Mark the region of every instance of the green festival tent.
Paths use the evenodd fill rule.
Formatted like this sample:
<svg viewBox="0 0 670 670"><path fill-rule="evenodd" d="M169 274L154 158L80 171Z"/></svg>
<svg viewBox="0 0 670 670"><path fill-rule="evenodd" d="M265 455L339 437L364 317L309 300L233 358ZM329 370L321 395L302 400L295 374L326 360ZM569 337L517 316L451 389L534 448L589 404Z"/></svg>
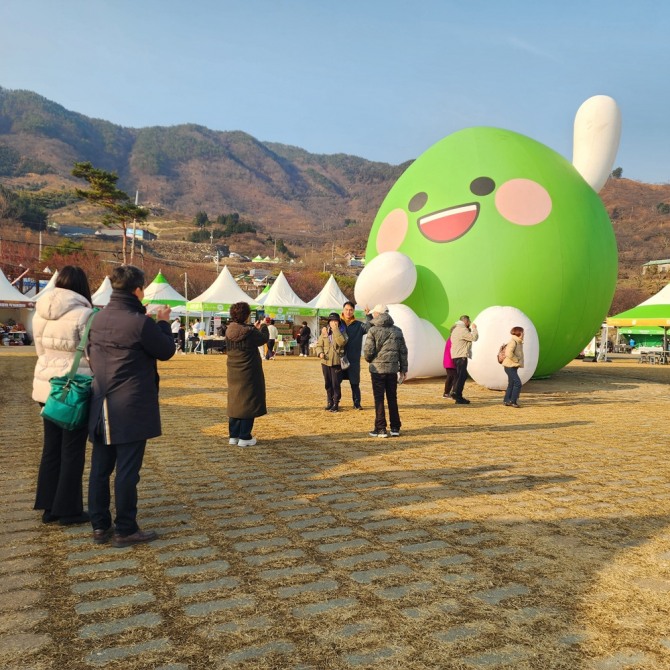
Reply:
<svg viewBox="0 0 670 670"><path fill-rule="evenodd" d="M155 278L145 289L142 303L145 305L167 305L171 307L177 307L186 305L187 300L170 285L160 270Z"/></svg>
<svg viewBox="0 0 670 670"><path fill-rule="evenodd" d="M654 326L663 328L663 350L667 352L667 332L670 327L670 284L667 284L662 290L639 305L622 313L607 318L606 322L608 326L626 327L633 326L639 327L648 326Z"/></svg>

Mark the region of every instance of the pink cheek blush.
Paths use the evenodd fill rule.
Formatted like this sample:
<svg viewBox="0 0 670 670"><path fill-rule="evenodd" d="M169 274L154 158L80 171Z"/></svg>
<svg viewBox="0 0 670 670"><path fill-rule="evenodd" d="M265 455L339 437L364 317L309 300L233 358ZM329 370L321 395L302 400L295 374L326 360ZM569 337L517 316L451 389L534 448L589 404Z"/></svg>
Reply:
<svg viewBox="0 0 670 670"><path fill-rule="evenodd" d="M544 187L534 181L526 179L513 179L501 185L496 192L495 199L496 208L501 215L512 223L526 226L539 224L549 216L552 208L551 197Z"/></svg>
<svg viewBox="0 0 670 670"><path fill-rule="evenodd" d="M377 234L376 245L378 253L392 251L396 251L402 243L406 235L408 228L408 217L406 212L402 209L395 209L388 214L384 219L381 224Z"/></svg>

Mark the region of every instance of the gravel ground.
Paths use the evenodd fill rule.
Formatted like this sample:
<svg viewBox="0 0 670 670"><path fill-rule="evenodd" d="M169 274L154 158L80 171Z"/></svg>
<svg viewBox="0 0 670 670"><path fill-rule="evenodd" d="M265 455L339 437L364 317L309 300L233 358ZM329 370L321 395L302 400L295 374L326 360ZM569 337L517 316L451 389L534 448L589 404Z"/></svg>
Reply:
<svg viewBox="0 0 670 670"><path fill-rule="evenodd" d="M553 668L607 670L670 667L670 472L667 449L670 368L640 365L626 356L601 365L576 361L550 379L530 382L523 389L520 409L502 407L502 394L467 383L468 407L443 400L441 380L409 381L398 390L403 424L400 438L368 438L373 422L369 379L363 371L363 412L353 411L345 382L343 411L336 416L322 411L324 395L318 361L288 356L265 364L270 414L256 421L257 446L245 449L227 446L225 355L181 355L160 366L164 436L150 442L140 485L140 524L160 532L158 542L122 550L92 544L88 527L44 526L32 506L41 439L41 421L30 394L34 349L0 350L0 668L23 669L135 668L206 669L222 668L295 669Z"/></svg>

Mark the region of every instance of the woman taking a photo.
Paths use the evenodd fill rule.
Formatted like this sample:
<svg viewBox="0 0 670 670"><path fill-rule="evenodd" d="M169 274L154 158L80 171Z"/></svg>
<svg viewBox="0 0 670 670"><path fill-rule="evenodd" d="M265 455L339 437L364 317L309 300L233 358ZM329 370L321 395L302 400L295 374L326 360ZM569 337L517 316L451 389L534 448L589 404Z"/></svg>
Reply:
<svg viewBox="0 0 670 670"><path fill-rule="evenodd" d="M92 308L90 288L86 274L79 266L64 266L58 275L54 289L36 302L36 312L33 322L33 331L38 358L34 373L32 398L43 406L51 390L50 379L56 376L64 376L70 371L77 347L83 336ZM63 526L88 522L89 516L83 509L82 482L88 426L71 431L62 428L43 417L44 433L43 449L38 475L36 498L34 509L43 510L42 521L46 523L57 521ZM81 357L78 372L85 375L92 375L86 357Z"/></svg>
<svg viewBox="0 0 670 670"><path fill-rule="evenodd" d="M227 326L225 339L227 354L228 412L229 422L229 444L243 447L254 446L257 439L251 436L255 418L267 414L265 381L262 366L262 361L259 349L268 342L269 337L268 328L258 328L248 324L251 309L246 302L238 302L230 306L230 314L232 322Z"/></svg>
<svg viewBox="0 0 670 670"><path fill-rule="evenodd" d="M502 364L508 379L508 384L504 400L504 405L519 408L518 400L522 385L518 372L519 368L523 368L524 364L523 343L524 329L520 327L513 327L510 332L512 337L505 349L505 357Z"/></svg>

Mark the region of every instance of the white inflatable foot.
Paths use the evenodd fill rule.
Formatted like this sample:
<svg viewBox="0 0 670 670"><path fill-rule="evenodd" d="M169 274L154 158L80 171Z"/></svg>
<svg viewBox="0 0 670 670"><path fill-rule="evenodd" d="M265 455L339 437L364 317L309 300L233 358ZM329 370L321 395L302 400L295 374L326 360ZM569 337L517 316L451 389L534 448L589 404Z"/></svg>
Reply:
<svg viewBox="0 0 670 670"><path fill-rule="evenodd" d="M529 317L517 308L508 306L493 306L482 311L474 320L479 333L479 339L472 345L472 359L468 365L468 372L477 383L489 389L506 390L508 381L503 367L497 360L497 354L501 345L508 342L511 338L510 330L517 325L524 329L524 367L518 370L522 383L526 383L533 375L537 366L539 355L539 340L536 329Z"/></svg>
<svg viewBox="0 0 670 670"><path fill-rule="evenodd" d="M445 341L437 329L429 322L418 317L411 308L403 304L388 305L390 314L395 324L402 330L408 350L408 370L407 379L444 375L443 360Z"/></svg>

